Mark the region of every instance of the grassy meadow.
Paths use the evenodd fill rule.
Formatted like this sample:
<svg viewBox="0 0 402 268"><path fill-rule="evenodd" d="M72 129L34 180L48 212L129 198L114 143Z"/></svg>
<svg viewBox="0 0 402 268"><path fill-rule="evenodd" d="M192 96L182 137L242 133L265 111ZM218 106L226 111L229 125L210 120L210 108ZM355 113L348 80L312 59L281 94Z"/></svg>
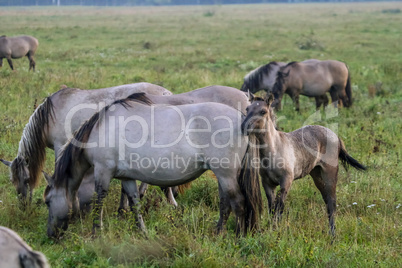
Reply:
<svg viewBox="0 0 402 268"><path fill-rule="evenodd" d="M355 103L350 109L340 109L336 117L326 118L323 111L321 120L308 120L315 111L314 100L301 96L301 114L296 113L288 96L282 101L284 108L278 113L279 127L285 131L291 131L311 123L335 127L351 155L370 168L366 173L340 168L337 191L337 235L332 244L328 232L328 223L324 203L310 176L294 183L286 202L284 215L279 225L271 223L266 212L262 215L261 229L253 235L235 238L235 224L232 216L223 235L215 235L214 231L219 215L218 185L209 171L194 182L192 188L177 198L179 206L176 210L168 205L158 187L152 187L143 201L143 217L148 230L147 238L137 231L131 215L121 218L116 215L121 185L113 181L106 203L103 231L96 239L91 237L91 216L71 224L63 240L56 242L46 236L47 209L42 199L45 182L35 191L32 205L25 212L19 208L14 187L9 181L9 172L6 166L0 165L0 225L13 229L36 250L43 251L53 267L167 267L266 267L270 266L291 267L400 267L402 260L402 167L401 163L402 121L402 2L384 2L379 3L238 5L220 6L158 7L1 7L0 12L0 35L32 34L40 41L36 56L37 72L29 72L27 58L14 60L15 72L11 71L6 60L0 70L0 157L11 161L16 156L22 131L36 105L63 85L86 89L93 89L143 81L158 84L176 93L215 84L240 88L245 74L260 65L273 61L299 61L311 58L346 61L350 69ZM46 172L54 173L54 153L48 148ZM381 81L382 86L368 90Z"/></svg>

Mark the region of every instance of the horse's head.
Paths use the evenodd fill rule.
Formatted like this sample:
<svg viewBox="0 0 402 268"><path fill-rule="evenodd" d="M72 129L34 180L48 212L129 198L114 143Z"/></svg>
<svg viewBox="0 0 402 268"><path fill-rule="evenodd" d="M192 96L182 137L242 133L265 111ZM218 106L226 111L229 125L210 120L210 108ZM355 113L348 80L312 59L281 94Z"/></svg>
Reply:
<svg viewBox="0 0 402 268"><path fill-rule="evenodd" d="M19 199L23 205L26 205L29 199L29 202L32 197L32 188L29 183L30 181L30 175L28 165L23 157L17 156L12 162L0 159L1 162L9 167L10 167L10 179L16 188ZM28 192L30 194L28 200Z"/></svg>
<svg viewBox="0 0 402 268"><path fill-rule="evenodd" d="M71 209L72 209L72 205L71 198L68 198L66 189L62 187L57 187L55 182L54 175L50 176L44 172L45 177L48 183L44 193L44 199L49 211L47 233L49 237L55 238L59 238L62 234L67 228Z"/></svg>
<svg viewBox="0 0 402 268"><path fill-rule="evenodd" d="M241 125L241 129L243 134L247 136L252 133L260 133L265 131L268 120L271 120L271 105L274 100L272 93L268 98L264 99L257 97L253 97L251 105L247 107L247 114Z"/></svg>

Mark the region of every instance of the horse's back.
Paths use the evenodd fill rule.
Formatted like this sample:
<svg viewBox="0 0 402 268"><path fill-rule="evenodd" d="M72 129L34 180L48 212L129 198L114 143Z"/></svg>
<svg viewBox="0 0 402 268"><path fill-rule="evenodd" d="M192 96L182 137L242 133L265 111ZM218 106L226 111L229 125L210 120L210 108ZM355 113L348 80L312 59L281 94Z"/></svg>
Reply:
<svg viewBox="0 0 402 268"><path fill-rule="evenodd" d="M15 268L25 267L34 268L44 268L49 266L45 257L42 253L33 251L15 232L5 227L0 226L0 267Z"/></svg>
<svg viewBox="0 0 402 268"><path fill-rule="evenodd" d="M200 175L199 173L211 168L210 161L218 161L223 160L228 169L234 169L237 157L241 160L245 152L247 144L244 136L240 133L241 113L233 108L219 103L202 103L181 105L177 106L161 105L150 106L130 101L125 105L117 104L106 112L104 121L99 121L90 134L88 142L90 144L101 141L105 142L103 148L91 148L86 150L87 159L103 166L111 166L111 158L117 167L110 167L114 170L119 170L118 177L129 176L133 178L141 178L143 182L164 186L170 186L184 183ZM133 169L133 165L143 163L147 160L147 168ZM158 168L162 163L171 160L168 170ZM176 165L172 164L176 161L180 162ZM131 170L127 174L125 170Z"/></svg>
<svg viewBox="0 0 402 268"><path fill-rule="evenodd" d="M250 104L248 98L245 93L240 90L236 88L225 86L217 85L213 85L193 90L184 94L185 94L192 98L196 98L199 99L199 102L209 102L207 101L215 102L227 105L244 113L246 108Z"/></svg>

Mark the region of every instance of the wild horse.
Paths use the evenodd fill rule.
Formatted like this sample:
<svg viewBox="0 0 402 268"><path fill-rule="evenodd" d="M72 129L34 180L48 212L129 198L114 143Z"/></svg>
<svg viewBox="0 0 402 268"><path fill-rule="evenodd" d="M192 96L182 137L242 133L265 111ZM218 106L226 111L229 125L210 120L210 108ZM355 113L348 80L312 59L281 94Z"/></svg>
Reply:
<svg viewBox="0 0 402 268"><path fill-rule="evenodd" d="M25 36L27 35L12 37L8 37L4 35L0 37L0 67L2 67L3 58L6 58L11 69L14 70L14 67L11 59L15 59L27 56L29 60L29 70L33 69L34 72L36 64L34 60L34 56L37 49L39 43L37 39L31 36Z"/></svg>
<svg viewBox="0 0 402 268"><path fill-rule="evenodd" d="M260 174L262 182L268 201L268 208L270 213L277 213L282 214L284 207L284 202L293 181L304 177L310 173L326 204L329 218L329 223L332 234L335 234L334 214L336 209L336 188L338 173L338 163L340 159L346 169L348 164L359 170L366 170L366 168L348 154L346 150L343 142L334 132L327 128L315 125L308 125L289 133L281 132L276 130L275 121L275 116L271 107L273 100L273 95L266 99L256 98L252 100L252 104L247 109L247 116L242 123L241 127L244 134L254 138L256 143L255 146L260 149L252 151L257 153L252 157L259 159L260 167ZM274 196L275 188L279 185L281 187L275 200Z"/></svg>
<svg viewBox="0 0 402 268"><path fill-rule="evenodd" d="M277 73L277 77L274 85L272 89L275 99L273 106L276 110L281 108L281 101L284 93L288 94L294 102L298 112L300 110L299 101L299 94L316 98L316 107L318 110L323 102L325 107L328 103L328 99L326 93L329 92L336 108L340 97L344 106L349 108L352 104L352 95L349 71L345 63L333 60L320 61L320 60L311 59L301 62L292 62L281 68Z"/></svg>

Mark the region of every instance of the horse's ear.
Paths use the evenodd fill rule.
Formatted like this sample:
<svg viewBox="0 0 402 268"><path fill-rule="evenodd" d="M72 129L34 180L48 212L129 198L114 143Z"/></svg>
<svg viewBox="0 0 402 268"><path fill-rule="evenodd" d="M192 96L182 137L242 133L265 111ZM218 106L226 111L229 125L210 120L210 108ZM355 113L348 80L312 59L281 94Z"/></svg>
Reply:
<svg viewBox="0 0 402 268"><path fill-rule="evenodd" d="M248 98L250 102L253 102L255 97L248 89L247 93L246 91L245 94Z"/></svg>
<svg viewBox="0 0 402 268"><path fill-rule="evenodd" d="M0 160L3 164L4 164L9 167L11 166L12 162L1 159Z"/></svg>
<svg viewBox="0 0 402 268"><path fill-rule="evenodd" d="M269 108L274 100L274 96L271 92L268 96L268 98L266 98L266 103Z"/></svg>
<svg viewBox="0 0 402 268"><path fill-rule="evenodd" d="M54 180L53 179L49 174L42 170L42 174L43 173L48 185L51 185L49 186L53 185Z"/></svg>

